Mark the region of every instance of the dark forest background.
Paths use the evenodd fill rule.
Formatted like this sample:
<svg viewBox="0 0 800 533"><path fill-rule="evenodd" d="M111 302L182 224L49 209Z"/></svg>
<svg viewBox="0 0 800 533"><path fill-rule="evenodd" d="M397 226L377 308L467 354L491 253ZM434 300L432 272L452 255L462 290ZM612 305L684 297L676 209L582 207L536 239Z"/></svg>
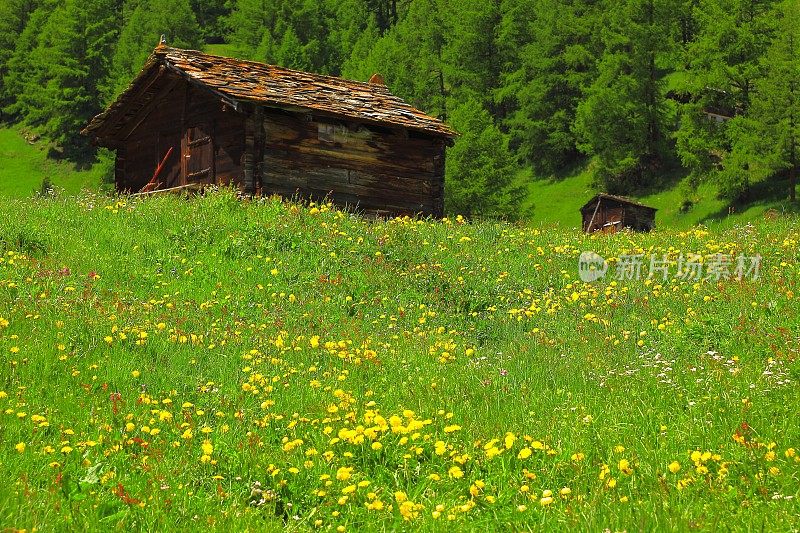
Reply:
<svg viewBox="0 0 800 533"><path fill-rule="evenodd" d="M24 125L54 144L54 155L87 165L105 161L78 131L128 85L164 33L170 46L222 50L229 55L366 81L374 73L381 73L394 93L452 125L462 135L448 153L447 173L448 209L470 215L517 216L526 190L518 169L532 169L526 176L555 177L578 164L589 168L598 188L614 193L637 194L680 179L688 190L704 181L714 182L723 198L744 199L764 183L780 183L786 197L793 197L800 152L800 2L793 0L262 0L3 0L0 7L0 120Z"/></svg>

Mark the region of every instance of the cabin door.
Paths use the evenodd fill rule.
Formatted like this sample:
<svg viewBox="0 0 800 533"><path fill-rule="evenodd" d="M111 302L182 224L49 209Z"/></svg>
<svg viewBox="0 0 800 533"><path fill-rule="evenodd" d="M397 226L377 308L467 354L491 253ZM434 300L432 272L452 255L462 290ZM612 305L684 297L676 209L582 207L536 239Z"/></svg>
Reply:
<svg viewBox="0 0 800 533"><path fill-rule="evenodd" d="M213 184L215 180L215 168L213 140L209 123L199 123L186 129L183 141L183 152L185 184L197 183L204 184Z"/></svg>

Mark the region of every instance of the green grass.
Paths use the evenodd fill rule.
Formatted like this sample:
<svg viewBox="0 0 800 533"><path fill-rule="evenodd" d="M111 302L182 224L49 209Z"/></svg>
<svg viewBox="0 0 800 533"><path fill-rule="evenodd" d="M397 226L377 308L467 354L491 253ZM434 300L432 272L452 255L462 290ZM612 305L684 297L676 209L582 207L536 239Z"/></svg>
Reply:
<svg viewBox="0 0 800 533"><path fill-rule="evenodd" d="M324 207L309 208L270 200L243 202L224 192L191 199L168 197L133 200L104 198L0 199L0 466L0 529L45 530L373 530L396 529L445 530L796 530L800 525L799 347L800 224L792 216L724 229L585 236L575 230L489 222L472 224L407 220L370 222ZM612 259L625 253L763 255L759 280L610 279L587 285L577 280L577 256L586 249Z"/></svg>
<svg viewBox="0 0 800 533"><path fill-rule="evenodd" d="M0 196L26 197L38 192L44 178L49 177L53 185L67 194L76 194L83 190L98 191L103 180L103 169L99 164L87 170L78 170L73 163L51 159L47 156L49 148L45 142L41 141L31 144L24 138L18 127L0 127Z"/></svg>
<svg viewBox="0 0 800 533"><path fill-rule="evenodd" d="M685 199L679 185L666 186L664 190L643 196L630 196L645 204L657 208L656 224L663 228L686 229L701 224L720 229L763 219L766 211L774 210L780 213L798 211L787 201L774 198L775 192L771 191L761 199L734 206L733 212L729 214L730 203L717 197L717 188L711 184L703 184L690 196L694 206L686 213L679 211ZM517 178L528 183L528 193L525 206L533 206L531 222L544 225L556 224L566 228L580 228L581 222L580 208L597 192L593 186L590 172L580 166L573 173L559 179L532 179L530 171L521 171Z"/></svg>

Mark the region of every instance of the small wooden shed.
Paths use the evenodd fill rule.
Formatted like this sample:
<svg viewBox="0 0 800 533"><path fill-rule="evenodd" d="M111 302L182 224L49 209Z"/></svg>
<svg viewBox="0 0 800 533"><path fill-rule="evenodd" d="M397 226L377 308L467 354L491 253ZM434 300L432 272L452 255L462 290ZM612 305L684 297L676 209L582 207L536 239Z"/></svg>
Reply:
<svg viewBox="0 0 800 533"><path fill-rule="evenodd" d="M607 232L615 232L625 228L646 232L654 228L655 224L655 214L657 209L642 204L627 198L604 193L598 193L581 208L583 232L590 233L598 231Z"/></svg>
<svg viewBox="0 0 800 533"><path fill-rule="evenodd" d="M445 149L456 135L445 123L410 106L390 92L379 76L365 83L159 45L131 84L109 108L94 118L82 131L99 145L116 150L115 182L117 190L129 192L210 184L238 186L246 195L279 195L319 199L327 197L336 203L385 215L412 214L443 216Z"/></svg>

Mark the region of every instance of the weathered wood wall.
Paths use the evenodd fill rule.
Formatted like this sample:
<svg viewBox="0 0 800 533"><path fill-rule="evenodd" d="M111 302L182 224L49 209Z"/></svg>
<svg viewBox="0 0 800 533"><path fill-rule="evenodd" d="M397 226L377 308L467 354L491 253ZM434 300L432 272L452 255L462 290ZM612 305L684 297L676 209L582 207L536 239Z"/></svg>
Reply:
<svg viewBox="0 0 800 533"><path fill-rule="evenodd" d="M248 194L276 194L317 199L329 198L337 204L382 214L408 214L443 215L445 139L411 132L404 129L344 122L333 118L247 105L242 113L233 110L210 92L185 81L165 78L158 103L139 118L118 148L116 170L117 190L137 192L148 182L171 146L173 151L157 180L164 189L194 182L236 185Z"/></svg>
<svg viewBox="0 0 800 533"><path fill-rule="evenodd" d="M262 132L256 128L252 133L254 155L260 163L260 183L255 184L262 194L275 193L290 197L295 195L319 199L327 197L336 203L383 214L429 214L442 217L444 178L444 140L371 125L346 123L330 118L266 109L264 113ZM259 135L263 135L263 147L257 141Z"/></svg>
<svg viewBox="0 0 800 533"><path fill-rule="evenodd" d="M172 88L123 141L118 149L115 170L117 190L137 192L149 181L158 165L172 146L173 150L158 178L162 189L186 184L187 165L185 160L188 132L197 125L204 125L212 138L213 162L213 176L211 182L241 184L241 162L244 149L244 116L225 106L206 91L183 82L171 84Z"/></svg>
<svg viewBox="0 0 800 533"><path fill-rule="evenodd" d="M649 231L655 226L655 212L646 208L640 207L635 205L623 204L606 199L602 199L599 207L595 212L596 202L582 210L583 228L585 232L592 232L596 231L611 232L617 231L623 228L630 228L636 231Z"/></svg>

